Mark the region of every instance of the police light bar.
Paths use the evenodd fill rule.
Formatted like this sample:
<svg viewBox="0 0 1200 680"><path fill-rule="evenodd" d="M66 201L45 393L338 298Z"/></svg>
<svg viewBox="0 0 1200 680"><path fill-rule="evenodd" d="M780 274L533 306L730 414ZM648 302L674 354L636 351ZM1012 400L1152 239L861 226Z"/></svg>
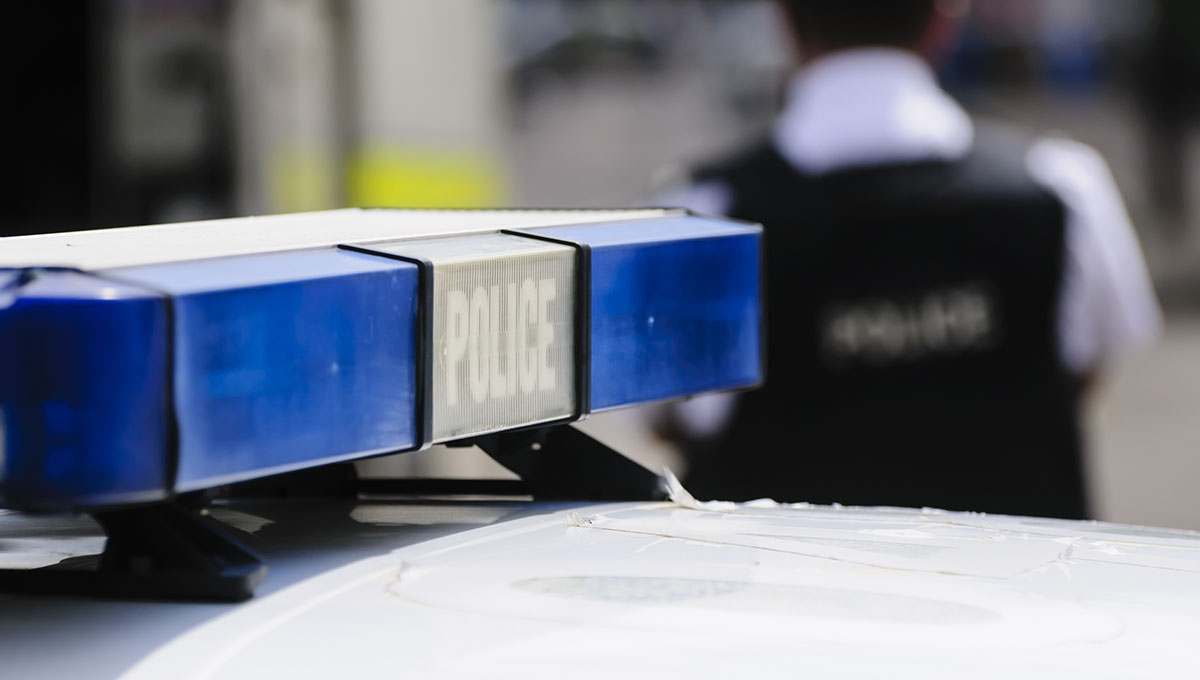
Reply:
<svg viewBox="0 0 1200 680"><path fill-rule="evenodd" d="M174 494L335 462L406 450L515 428L576 420L596 411L712 391L753 387L763 378L759 227L670 211L434 211L348 210L11 238L0 241L0 506L41 510L81 509L168 499Z"/></svg>

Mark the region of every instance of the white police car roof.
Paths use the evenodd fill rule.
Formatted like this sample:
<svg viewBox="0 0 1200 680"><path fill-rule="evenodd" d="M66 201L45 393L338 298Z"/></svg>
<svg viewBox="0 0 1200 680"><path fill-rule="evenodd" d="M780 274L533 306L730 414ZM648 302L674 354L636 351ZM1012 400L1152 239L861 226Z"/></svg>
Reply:
<svg viewBox="0 0 1200 680"><path fill-rule="evenodd" d="M728 677L952 678L1197 677L1200 673L1200 533L1105 524L905 509L698 503L678 492L674 502L579 505L477 502L370 502L335 504L244 504L213 509L214 516L254 534L246 543L269 558L273 574L254 600L234 605L12 598L0 600L0 666L5 677L239 678L293 677L519 677L523 678ZM82 537L65 525L45 537L55 519L0 516L6 558L13 559L23 533L43 535L27 546L50 562L100 539Z"/></svg>

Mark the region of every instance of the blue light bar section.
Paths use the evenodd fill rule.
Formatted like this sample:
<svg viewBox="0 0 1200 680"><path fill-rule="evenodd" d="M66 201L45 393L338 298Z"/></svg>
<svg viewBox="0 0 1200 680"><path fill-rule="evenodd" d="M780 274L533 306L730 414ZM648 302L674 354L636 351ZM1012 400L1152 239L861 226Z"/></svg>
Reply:
<svg viewBox="0 0 1200 680"><path fill-rule="evenodd" d="M329 247L166 263L89 272L57 268L0 270L0 506L28 510L68 510L157 501L181 493L333 462L417 448L430 442L431 362L446 360L426 337L438 315L437 266L361 251L371 244L346 244L355 250ZM517 232L587 246L566 259L580 297L564 292L558 315L587 309L570 331L541 334L550 312L526 319L558 369L573 371L575 356L588 356L588 370L576 376L588 391L571 394L594 411L714 391L752 387L762 380L761 230L754 226L681 214L651 219L543 228ZM473 237L447 236L446 243L457 262L476 263L498 282L513 278L512 265ZM466 327L467 352L500 351L479 341L483 320ZM554 338L573 340L571 352L552 353ZM472 318L500 318L496 302ZM520 356L538 356L539 347L527 343ZM531 425L514 418L503 427Z"/></svg>
<svg viewBox="0 0 1200 680"><path fill-rule="evenodd" d="M70 270L32 270L0 274L0 504L36 510L55 510L67 507L145 502L165 498L168 492L168 405L167 304L164 297L152 291Z"/></svg>
<svg viewBox="0 0 1200 680"><path fill-rule="evenodd" d="M175 263L112 270L112 275L169 293L174 298L175 350L175 401L180 431L176 491L189 491L300 468L410 448L416 444L416 372L417 266L408 263L337 249L314 250Z"/></svg>
<svg viewBox="0 0 1200 680"><path fill-rule="evenodd" d="M541 228L529 232L589 245L591 265L591 409L595 411L717 390L753 387L762 381L762 294L760 282L761 229L754 226L687 215L651 220Z"/></svg>

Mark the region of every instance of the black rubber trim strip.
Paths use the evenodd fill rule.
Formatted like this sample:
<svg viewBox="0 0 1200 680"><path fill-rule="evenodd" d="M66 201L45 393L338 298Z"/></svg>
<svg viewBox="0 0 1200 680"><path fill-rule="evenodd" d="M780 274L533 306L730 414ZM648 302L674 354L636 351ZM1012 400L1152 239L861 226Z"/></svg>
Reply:
<svg viewBox="0 0 1200 680"><path fill-rule="evenodd" d="M348 251L410 263L418 266L418 299L414 340L417 366L416 375L416 440L414 448L401 449L395 452L427 449L432 443L433 431L433 401L432 397L433 371L433 264L430 260L372 249L368 247L349 244L339 244L337 248Z"/></svg>
<svg viewBox="0 0 1200 680"><path fill-rule="evenodd" d="M767 383L768 358L768 327L770 320L767 314L768 279L767 250L767 232L761 225L754 225L759 227L759 331L760 335L759 350L759 365L760 375L758 381L745 389L760 389Z"/></svg>
<svg viewBox="0 0 1200 680"><path fill-rule="evenodd" d="M549 236L532 230L514 229L503 229L500 233L572 247L576 254L576 296L575 325L576 339L574 346L576 397L575 412L566 423L581 420L591 412L591 280L591 246L583 242ZM555 423L543 423L543 427Z"/></svg>

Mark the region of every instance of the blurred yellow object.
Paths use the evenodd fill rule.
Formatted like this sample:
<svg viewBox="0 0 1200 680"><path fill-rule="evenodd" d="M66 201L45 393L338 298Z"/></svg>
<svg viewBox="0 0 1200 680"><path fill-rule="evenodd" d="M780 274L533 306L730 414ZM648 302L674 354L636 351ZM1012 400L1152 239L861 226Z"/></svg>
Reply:
<svg viewBox="0 0 1200 680"><path fill-rule="evenodd" d="M367 148L352 158L348 167L347 204L362 207L415 207L468 208L503 205L504 196L502 177L497 163L486 154L466 151L437 151L425 149L391 148Z"/></svg>
<svg viewBox="0 0 1200 680"><path fill-rule="evenodd" d="M319 210L337 207L337 187L332 153L315 148L292 147L279 150L271 160L269 180L270 212L298 212Z"/></svg>

